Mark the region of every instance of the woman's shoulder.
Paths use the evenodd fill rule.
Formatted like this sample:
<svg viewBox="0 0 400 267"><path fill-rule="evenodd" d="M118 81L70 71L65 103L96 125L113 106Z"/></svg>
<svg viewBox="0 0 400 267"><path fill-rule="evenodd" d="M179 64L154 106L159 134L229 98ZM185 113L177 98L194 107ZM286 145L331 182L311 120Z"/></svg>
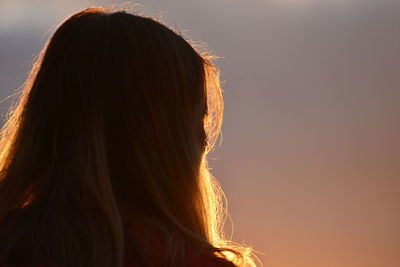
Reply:
<svg viewBox="0 0 400 267"><path fill-rule="evenodd" d="M36 264L20 262L13 263L15 262L8 264L4 263L0 263L0 267L52 267L51 263L48 261L43 261L42 263Z"/></svg>
<svg viewBox="0 0 400 267"><path fill-rule="evenodd" d="M136 227L127 227L127 232L125 238L125 250L124 267L129 267L138 266L134 247L132 241L135 240L142 248L145 247L147 257L148 257L150 266L163 266L163 256L165 249L165 244L161 235L161 233L152 227L147 227L143 225L136 225ZM186 246L184 250L184 255L183 262L185 267L235 267L235 265L231 262L210 252ZM34 264L28 259L30 254L28 249L24 249L12 254L14 256L8 259L6 264L0 260L0 267L54 267L51 261L46 260L40 261L40 264Z"/></svg>
<svg viewBox="0 0 400 267"><path fill-rule="evenodd" d="M222 258L212 255L205 254L192 251L187 251L185 258L185 267L235 267L234 264ZM50 261L46 261L39 264L21 263L8 265L4 263L0 265L0 267L17 267L15 266L22 267L53 267ZM124 265L125 267L129 267L133 266L131 262L126 261Z"/></svg>

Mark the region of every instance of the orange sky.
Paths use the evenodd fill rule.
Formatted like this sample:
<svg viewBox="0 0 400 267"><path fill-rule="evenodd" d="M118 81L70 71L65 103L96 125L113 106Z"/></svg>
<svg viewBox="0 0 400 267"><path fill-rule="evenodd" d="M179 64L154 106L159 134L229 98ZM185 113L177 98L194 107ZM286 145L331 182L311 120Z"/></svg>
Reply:
<svg viewBox="0 0 400 267"><path fill-rule="evenodd" d="M400 193L400 79L400 12L400 2L381 0L326 1L208 0L196 1L192 0L141 1L147 6L139 9L149 14L162 13L167 21L193 39L205 42L221 58L217 63L221 67L226 108L222 145L211 156L219 159L211 161L214 173L221 182L229 200L229 207L234 223L234 240L246 243L267 254L259 256L265 266L276 267L338 267L397 267L400 261L400 217L399 213ZM33 57L45 42L41 37L49 27L60 22L65 15L87 6L88 1L53 1L3 0L0 4L0 98L7 96L23 82ZM111 1L90 1L95 5Z"/></svg>

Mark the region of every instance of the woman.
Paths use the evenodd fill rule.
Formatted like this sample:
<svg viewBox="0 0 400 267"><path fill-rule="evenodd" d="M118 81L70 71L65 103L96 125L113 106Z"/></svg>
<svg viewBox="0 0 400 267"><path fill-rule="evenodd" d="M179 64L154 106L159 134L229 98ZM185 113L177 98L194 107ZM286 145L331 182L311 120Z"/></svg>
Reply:
<svg viewBox="0 0 400 267"><path fill-rule="evenodd" d="M205 155L211 149L220 130L223 106L216 67L179 35L153 19L121 12L110 12L101 8L90 8L74 14L59 27L40 55L25 86L20 99L3 129L0 150L0 262L6 266L228 266L253 264L245 248L230 245L221 234L222 207L221 200L222 192L207 170Z"/></svg>

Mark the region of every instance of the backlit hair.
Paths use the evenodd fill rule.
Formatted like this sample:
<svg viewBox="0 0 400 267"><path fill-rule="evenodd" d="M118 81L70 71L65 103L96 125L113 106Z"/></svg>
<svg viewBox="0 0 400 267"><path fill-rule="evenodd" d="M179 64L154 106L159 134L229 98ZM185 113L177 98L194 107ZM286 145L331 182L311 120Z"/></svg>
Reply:
<svg viewBox="0 0 400 267"><path fill-rule="evenodd" d="M56 266L97 266L123 266L126 224L139 225L146 223L161 232L166 245L166 265L179 266L186 245L233 261L238 265L252 265L247 248L236 246L223 238L222 227L224 217L223 194L218 184L207 169L206 154L213 146L221 128L223 105L217 69L210 59L197 51L177 33L153 19L128 13L124 11L110 12L102 8L90 8L74 14L59 27L43 49L21 93L18 103L13 107L2 131L0 147L0 262L16 251L16 245L21 243L32 249L32 259L39 261L43 255ZM137 245L138 261L144 263L148 261ZM123 214L133 214L131 219Z"/></svg>

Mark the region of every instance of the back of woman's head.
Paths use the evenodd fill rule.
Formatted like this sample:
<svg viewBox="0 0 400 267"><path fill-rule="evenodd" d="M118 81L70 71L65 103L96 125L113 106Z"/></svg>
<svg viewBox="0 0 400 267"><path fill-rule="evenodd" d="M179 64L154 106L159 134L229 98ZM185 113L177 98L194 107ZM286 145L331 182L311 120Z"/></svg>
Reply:
<svg viewBox="0 0 400 267"><path fill-rule="evenodd" d="M3 128L0 151L0 261L12 255L22 243L32 249L30 260L47 258L58 266L121 266L123 262L124 234L127 225L149 224L161 232L166 244L166 263L179 266L179 257L188 246L223 255L240 258L241 253L229 247L220 234L221 192L207 170L205 155L211 148L219 131L222 117L222 102L217 70L210 60L203 56L178 34L155 20L123 12L109 12L100 8L92 8L74 14L60 26L43 50L28 79L18 104ZM138 262L145 264L147 260L137 245Z"/></svg>

